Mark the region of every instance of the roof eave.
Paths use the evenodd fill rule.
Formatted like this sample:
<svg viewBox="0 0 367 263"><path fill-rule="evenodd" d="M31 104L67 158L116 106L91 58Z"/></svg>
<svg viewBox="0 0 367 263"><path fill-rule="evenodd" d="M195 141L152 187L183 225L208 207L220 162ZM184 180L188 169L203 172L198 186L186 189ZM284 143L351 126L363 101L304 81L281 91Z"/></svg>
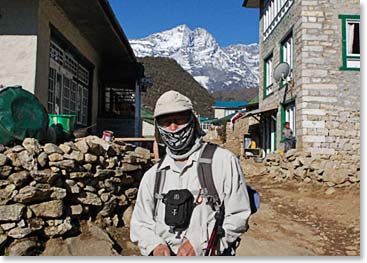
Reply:
<svg viewBox="0 0 367 263"><path fill-rule="evenodd" d="M259 8L260 6L260 1L258 0L244 0L243 4L242 5L243 7L250 8Z"/></svg>
<svg viewBox="0 0 367 263"><path fill-rule="evenodd" d="M128 52L129 56L132 61L136 62L137 60L129 42L128 39L125 34L116 17L110 5L107 0L99 0L100 3L103 9L110 21L117 34L122 42L126 48Z"/></svg>

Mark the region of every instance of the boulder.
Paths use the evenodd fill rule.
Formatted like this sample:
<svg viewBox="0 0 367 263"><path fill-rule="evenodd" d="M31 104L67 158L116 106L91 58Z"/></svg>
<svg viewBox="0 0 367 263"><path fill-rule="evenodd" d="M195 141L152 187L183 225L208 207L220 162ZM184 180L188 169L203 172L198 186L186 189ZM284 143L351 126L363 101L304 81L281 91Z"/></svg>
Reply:
<svg viewBox="0 0 367 263"><path fill-rule="evenodd" d="M30 174L29 171L21 171L11 174L8 178L8 180L18 188L22 187L29 183L31 180Z"/></svg>
<svg viewBox="0 0 367 263"><path fill-rule="evenodd" d="M118 256L119 254L114 248L119 246L112 240L106 232L94 224L89 222L87 224L83 224L81 228L81 233L79 236L75 237L51 239L46 242L44 253L43 251L42 256Z"/></svg>
<svg viewBox="0 0 367 263"><path fill-rule="evenodd" d="M6 179L12 172L13 171L13 167L8 165L3 165L5 166L0 166L0 178Z"/></svg>
<svg viewBox="0 0 367 263"><path fill-rule="evenodd" d="M348 176L349 172L347 169L339 168L334 169L326 168L323 175L323 181L326 182L331 182L335 184L336 185L341 184L348 180Z"/></svg>
<svg viewBox="0 0 367 263"><path fill-rule="evenodd" d="M93 176L100 179L105 178L114 177L115 175L115 171L111 169L98 169L95 175Z"/></svg>
<svg viewBox="0 0 367 263"><path fill-rule="evenodd" d="M49 155L48 154L48 158L50 162L55 162L62 161L63 159L63 155L58 153L53 153Z"/></svg>
<svg viewBox="0 0 367 263"><path fill-rule="evenodd" d="M135 199L137 195L138 191L138 189L136 188L130 188L126 190L124 194L125 194L125 196L129 199Z"/></svg>
<svg viewBox="0 0 367 263"><path fill-rule="evenodd" d="M325 192L326 195L330 195L334 193L335 192L336 192L335 188L331 187L329 187Z"/></svg>
<svg viewBox="0 0 367 263"><path fill-rule="evenodd" d="M141 169L141 165L137 165L126 163L122 163L122 166L121 167L123 172L129 172L136 171Z"/></svg>
<svg viewBox="0 0 367 263"><path fill-rule="evenodd" d="M3 249L5 246L8 240L8 236L4 234L0 234L0 251L3 250Z"/></svg>
<svg viewBox="0 0 367 263"><path fill-rule="evenodd" d="M25 206L21 204L14 204L10 205L1 205L0 208L0 221L6 221L4 222L15 221L19 221L22 217L25 211Z"/></svg>
<svg viewBox="0 0 367 263"><path fill-rule="evenodd" d="M44 231L45 235L51 238L53 238L61 236L65 234L69 231L73 229L74 227L71 222L70 216L69 218L68 216L65 220L61 220L61 222L60 224L56 224L45 227Z"/></svg>
<svg viewBox="0 0 367 263"><path fill-rule="evenodd" d="M89 192L83 192L81 196L77 197L77 200L81 202L81 203L86 205L101 206L102 204L102 202L100 198L96 194Z"/></svg>
<svg viewBox="0 0 367 263"><path fill-rule="evenodd" d="M86 153L84 157L85 162L89 163L93 163L97 162L98 158L97 156L89 153Z"/></svg>
<svg viewBox="0 0 367 263"><path fill-rule="evenodd" d="M78 162L80 162L84 160L84 153L81 151L77 150L73 150L70 154L64 154L64 158L77 161Z"/></svg>
<svg viewBox="0 0 367 263"><path fill-rule="evenodd" d="M2 224L0 225L2 229L2 230L7 231L17 226L17 224L13 222L12 223L8 223Z"/></svg>
<svg viewBox="0 0 367 263"><path fill-rule="evenodd" d="M6 155L11 161L11 165L14 167L20 167L22 166L22 162L21 161L18 157L18 154L14 152L10 152Z"/></svg>
<svg viewBox="0 0 367 263"><path fill-rule="evenodd" d="M59 145L59 148L66 154L68 154L71 150L72 149L69 144L64 143L64 144Z"/></svg>
<svg viewBox="0 0 367 263"><path fill-rule="evenodd" d="M80 140L76 142L75 145L81 152L85 154L86 153L89 151L89 147L85 140Z"/></svg>
<svg viewBox="0 0 367 263"><path fill-rule="evenodd" d="M33 229L29 226L25 228L18 227L14 228L7 232L7 235L15 239L20 239L25 237L38 230Z"/></svg>
<svg viewBox="0 0 367 263"><path fill-rule="evenodd" d="M22 146L31 154L39 154L41 151L41 147L37 139L33 138L25 138L23 141Z"/></svg>
<svg viewBox="0 0 367 263"><path fill-rule="evenodd" d="M53 166L63 169L70 169L70 170L74 168L75 168L75 160L61 160L63 161L53 162L49 162L49 166Z"/></svg>
<svg viewBox="0 0 367 263"><path fill-rule="evenodd" d="M125 226L130 226L131 219L134 208L133 205L130 205L124 212L122 218L123 221Z"/></svg>
<svg viewBox="0 0 367 263"><path fill-rule="evenodd" d="M37 217L52 218L58 218L62 216L63 214L64 209L64 205L62 200L54 200L52 201L46 202L38 204L32 205L31 204L30 208L34 213Z"/></svg>
<svg viewBox="0 0 367 263"><path fill-rule="evenodd" d="M78 204L79 205L72 205L70 206L71 214L71 215L75 216L80 215L83 213L83 209L82 205Z"/></svg>
<svg viewBox="0 0 367 263"><path fill-rule="evenodd" d="M0 205L5 205L9 203L14 197L18 192L19 191L14 189L16 189L16 186L13 184L8 184L10 185L6 185L6 187L0 191Z"/></svg>
<svg viewBox="0 0 367 263"><path fill-rule="evenodd" d="M60 200L64 199L67 195L67 190L63 188L56 187L52 187L51 190L53 191L50 197L53 199Z"/></svg>
<svg viewBox="0 0 367 263"><path fill-rule="evenodd" d="M62 175L58 172L55 172L50 169L46 169L42 170L38 170L31 173L32 178L37 182L40 183L48 183L46 184L54 185L61 176Z"/></svg>
<svg viewBox="0 0 367 263"><path fill-rule="evenodd" d="M43 148L44 152L48 154L49 155L55 153L63 154L64 153L57 145L50 143L46 143L44 147Z"/></svg>
<svg viewBox="0 0 367 263"><path fill-rule="evenodd" d="M9 247L7 248L6 253L9 256L38 256L42 248L42 244L41 243L38 239L37 237L31 237L29 238L25 238L17 240L11 243Z"/></svg>
<svg viewBox="0 0 367 263"><path fill-rule="evenodd" d="M4 166L5 165L9 162L10 162L10 158L9 160L8 157L5 155L0 153L0 166Z"/></svg>
<svg viewBox="0 0 367 263"><path fill-rule="evenodd" d="M48 161L48 157L47 153L43 152L42 153L38 155L37 160L39 164L41 167L45 167L47 165Z"/></svg>
<svg viewBox="0 0 367 263"><path fill-rule="evenodd" d="M48 189L41 189L37 187L31 186L26 186L22 188L21 188L19 192L13 199L17 202L26 204L37 203L47 201L50 199L50 195L52 194L52 190Z"/></svg>
<svg viewBox="0 0 367 263"><path fill-rule="evenodd" d="M71 172L70 174L70 178L73 179L77 179L88 178L93 177L93 174L89 172Z"/></svg>
<svg viewBox="0 0 367 263"><path fill-rule="evenodd" d="M136 153L142 156L144 157L142 158L149 159L151 158L151 153L148 149L140 147L137 147L135 150Z"/></svg>

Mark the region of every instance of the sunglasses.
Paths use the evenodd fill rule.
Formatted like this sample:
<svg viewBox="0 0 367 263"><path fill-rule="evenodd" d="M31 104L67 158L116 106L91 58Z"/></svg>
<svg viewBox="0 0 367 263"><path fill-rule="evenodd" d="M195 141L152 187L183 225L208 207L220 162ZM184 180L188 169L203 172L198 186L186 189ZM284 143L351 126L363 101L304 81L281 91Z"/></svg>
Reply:
<svg viewBox="0 0 367 263"><path fill-rule="evenodd" d="M177 125L182 125L187 123L191 120L192 116L192 114L190 113L179 113L177 114L170 114L157 117L156 122L157 120L157 124L161 127L168 127L173 123L175 123Z"/></svg>

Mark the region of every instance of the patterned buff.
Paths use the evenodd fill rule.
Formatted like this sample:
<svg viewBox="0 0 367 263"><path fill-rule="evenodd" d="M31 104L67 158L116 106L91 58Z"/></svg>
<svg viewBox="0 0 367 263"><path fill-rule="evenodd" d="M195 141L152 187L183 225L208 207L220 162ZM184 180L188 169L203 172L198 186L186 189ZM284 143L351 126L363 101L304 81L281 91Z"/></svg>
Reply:
<svg viewBox="0 0 367 263"><path fill-rule="evenodd" d="M195 133L195 124L194 119L195 118L191 117L190 121L178 130L172 132L158 125L158 129L163 141L171 152L175 155L180 155L184 154L190 150L196 138Z"/></svg>

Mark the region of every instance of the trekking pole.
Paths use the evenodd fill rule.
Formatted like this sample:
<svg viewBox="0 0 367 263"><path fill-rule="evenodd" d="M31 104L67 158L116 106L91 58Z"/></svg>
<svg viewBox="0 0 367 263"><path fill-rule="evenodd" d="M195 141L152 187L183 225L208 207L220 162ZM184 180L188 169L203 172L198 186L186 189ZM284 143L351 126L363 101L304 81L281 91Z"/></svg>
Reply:
<svg viewBox="0 0 367 263"><path fill-rule="evenodd" d="M224 235L224 230L222 226L223 225L224 217L224 204L223 202L219 210L219 211L216 212L215 217L216 221L209 240L207 248L205 254L205 256L215 256L215 254L217 250L218 244L220 240Z"/></svg>

